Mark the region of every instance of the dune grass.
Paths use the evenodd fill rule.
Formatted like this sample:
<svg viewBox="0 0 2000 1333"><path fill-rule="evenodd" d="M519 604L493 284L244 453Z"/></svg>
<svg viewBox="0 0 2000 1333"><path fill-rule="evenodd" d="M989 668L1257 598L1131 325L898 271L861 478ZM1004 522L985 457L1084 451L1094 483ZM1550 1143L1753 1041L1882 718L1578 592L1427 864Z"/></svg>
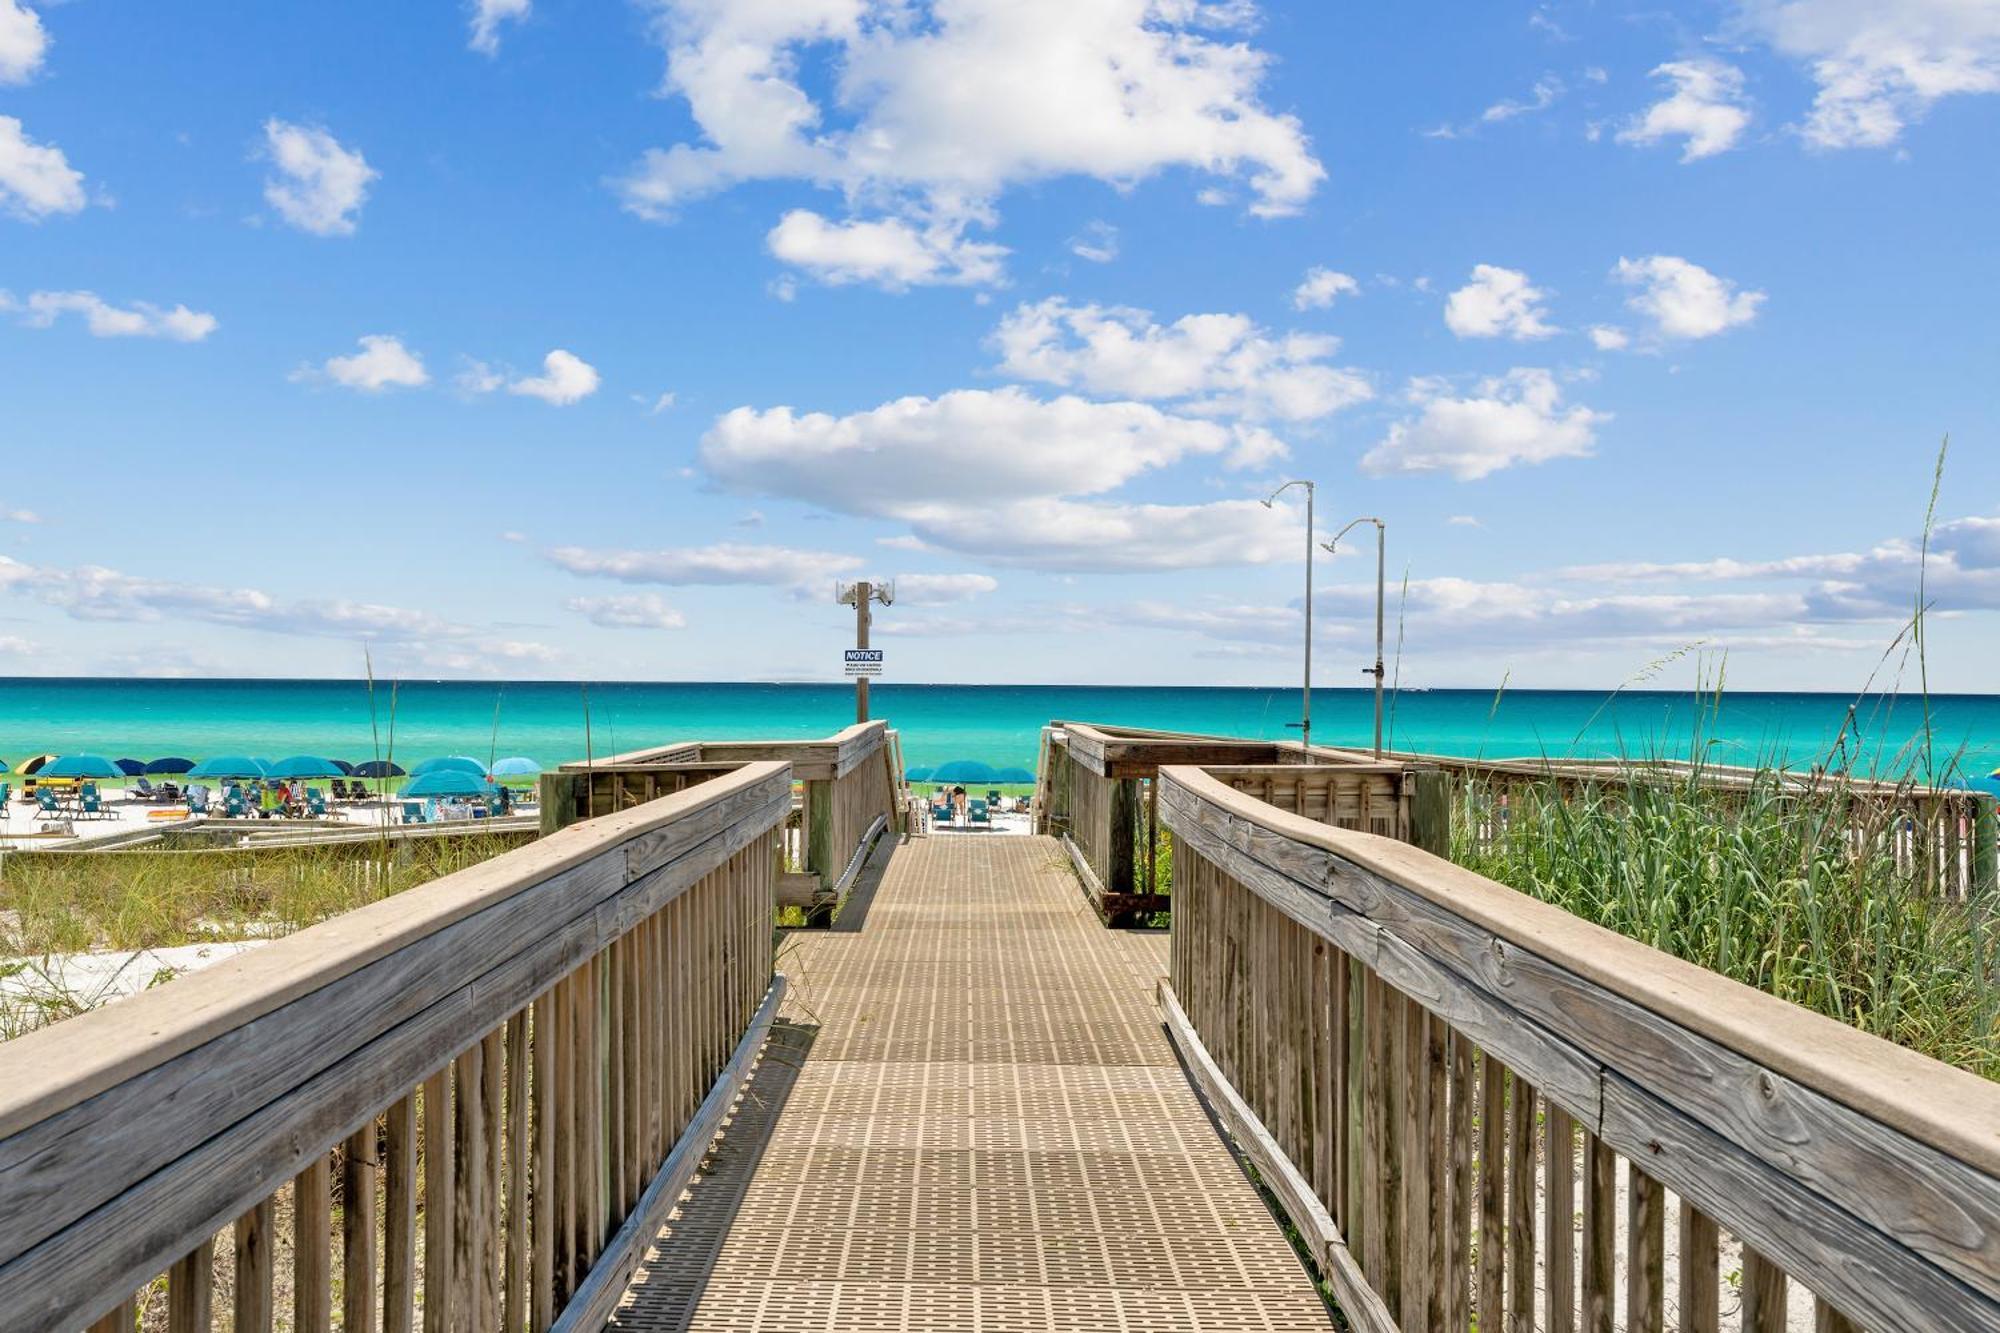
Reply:
<svg viewBox="0 0 2000 1333"><path fill-rule="evenodd" d="M244 850L76 853L17 853L0 857L0 956L22 957L91 951L157 948L225 939L264 938L287 934L489 858L520 844L522 835L497 834L378 843Z"/></svg>
<svg viewBox="0 0 2000 1333"><path fill-rule="evenodd" d="M1718 788L1698 765L1671 775L1636 770L1622 779L1568 786L1545 780L1507 786L1504 818L1498 790L1481 780L1461 785L1456 804L1451 855L1458 863L1600 925L1814 1011L1990 1078L2000 1078L2000 948L1990 887L1959 902L1945 898L1896 847L1904 803L1896 797L1870 799L1838 774L1806 782L1770 766L1756 768L1740 790Z"/></svg>

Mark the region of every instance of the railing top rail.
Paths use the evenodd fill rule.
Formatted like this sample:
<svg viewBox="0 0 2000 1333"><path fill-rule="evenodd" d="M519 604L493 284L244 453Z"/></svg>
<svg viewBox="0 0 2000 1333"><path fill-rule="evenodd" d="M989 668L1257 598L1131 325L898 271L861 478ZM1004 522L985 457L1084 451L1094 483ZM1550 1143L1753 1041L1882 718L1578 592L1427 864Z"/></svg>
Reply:
<svg viewBox="0 0 2000 1333"><path fill-rule="evenodd" d="M696 767L767 760L788 760L804 770L830 766L834 771L826 776L841 776L884 745L889 729L887 720L877 719L850 725L827 737L794 740L691 740L626 752L600 759L574 760L561 765L560 772L634 771L679 765Z"/></svg>
<svg viewBox="0 0 2000 1333"><path fill-rule="evenodd" d="M1370 899L1365 914L1391 928L1409 913L1383 891L1391 886L1640 1008L1991 1176L2000 1179L2000 1085L1794 1005L1591 923L1402 842L1328 826L1277 809L1192 766L1172 766L1161 770L1167 805L1190 799L1204 808L1192 817L1337 910L1324 852L1359 873L1348 875ZM1463 964L1496 969L1504 988L1519 959L1463 959ZM1769 1087L1741 1089L1744 1098L1782 1096ZM1784 1115L1782 1104L1761 1109L1762 1114Z"/></svg>
<svg viewBox="0 0 2000 1333"><path fill-rule="evenodd" d="M0 1140L283 1007L424 938L628 844L626 872L657 854L649 837L688 821L726 813L786 771L783 761L755 762L680 793L572 826L511 852L349 912L149 991L0 1044Z"/></svg>

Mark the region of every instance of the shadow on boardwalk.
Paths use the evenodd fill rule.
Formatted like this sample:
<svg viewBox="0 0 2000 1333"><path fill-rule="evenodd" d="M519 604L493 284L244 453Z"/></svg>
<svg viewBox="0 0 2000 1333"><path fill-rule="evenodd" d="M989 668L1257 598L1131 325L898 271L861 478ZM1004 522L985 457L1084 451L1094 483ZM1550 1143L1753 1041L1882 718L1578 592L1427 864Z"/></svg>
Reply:
<svg viewBox="0 0 2000 1333"><path fill-rule="evenodd" d="M607 1327L654 1333L680 1333L689 1328L775 1126L818 1035L818 1026L780 1020L774 1025L757 1068L693 1184L634 1277L623 1301Z"/></svg>

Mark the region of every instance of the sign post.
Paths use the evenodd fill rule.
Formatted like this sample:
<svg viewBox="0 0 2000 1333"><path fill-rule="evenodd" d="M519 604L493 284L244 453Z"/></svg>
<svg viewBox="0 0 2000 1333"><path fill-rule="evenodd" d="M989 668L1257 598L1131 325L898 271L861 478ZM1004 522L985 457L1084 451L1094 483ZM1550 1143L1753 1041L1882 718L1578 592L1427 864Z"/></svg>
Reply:
<svg viewBox="0 0 2000 1333"><path fill-rule="evenodd" d="M856 722L869 721L869 680L882 672L883 652L869 647L872 602L890 605L893 601L893 585L860 581L853 584L837 587L837 602L856 607L856 647L844 654L844 673L856 681Z"/></svg>

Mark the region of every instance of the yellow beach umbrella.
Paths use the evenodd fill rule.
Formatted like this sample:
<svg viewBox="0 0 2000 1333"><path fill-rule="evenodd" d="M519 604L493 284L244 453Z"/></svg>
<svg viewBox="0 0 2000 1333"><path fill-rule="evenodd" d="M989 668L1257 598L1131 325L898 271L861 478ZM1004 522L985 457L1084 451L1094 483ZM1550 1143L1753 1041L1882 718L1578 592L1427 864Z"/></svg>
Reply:
<svg viewBox="0 0 2000 1333"><path fill-rule="evenodd" d="M45 753L33 757L22 762L15 770L18 774L29 775L36 774L47 764L55 761L59 756L52 753Z"/></svg>

